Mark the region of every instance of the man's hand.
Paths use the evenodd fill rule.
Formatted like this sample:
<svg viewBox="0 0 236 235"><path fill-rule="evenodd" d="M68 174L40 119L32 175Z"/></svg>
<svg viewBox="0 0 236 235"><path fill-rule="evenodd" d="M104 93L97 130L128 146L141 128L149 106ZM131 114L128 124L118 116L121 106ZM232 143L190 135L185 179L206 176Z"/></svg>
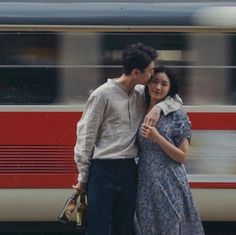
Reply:
<svg viewBox="0 0 236 235"><path fill-rule="evenodd" d="M79 182L75 185L72 185L74 189L77 189L75 190L79 193L85 193L86 192L86 188L87 184L85 183Z"/></svg>
<svg viewBox="0 0 236 235"><path fill-rule="evenodd" d="M154 126L158 121L160 117L161 109L159 107L155 106L148 112L149 113L145 116L144 123L150 126Z"/></svg>

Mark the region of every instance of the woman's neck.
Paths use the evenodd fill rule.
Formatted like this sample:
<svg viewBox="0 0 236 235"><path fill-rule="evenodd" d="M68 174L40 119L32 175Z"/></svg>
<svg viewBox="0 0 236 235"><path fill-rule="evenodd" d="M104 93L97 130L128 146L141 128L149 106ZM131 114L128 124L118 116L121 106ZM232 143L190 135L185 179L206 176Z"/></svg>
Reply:
<svg viewBox="0 0 236 235"><path fill-rule="evenodd" d="M156 100L150 99L150 103L147 110L147 113L157 104L163 101L165 99Z"/></svg>
<svg viewBox="0 0 236 235"><path fill-rule="evenodd" d="M153 107L154 106L158 103L151 100L147 110L147 114Z"/></svg>

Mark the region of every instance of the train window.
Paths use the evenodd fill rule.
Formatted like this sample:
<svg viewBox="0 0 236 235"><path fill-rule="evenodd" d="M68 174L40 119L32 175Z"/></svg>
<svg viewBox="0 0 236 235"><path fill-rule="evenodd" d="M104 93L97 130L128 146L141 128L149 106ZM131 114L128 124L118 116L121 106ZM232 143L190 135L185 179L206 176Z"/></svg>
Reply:
<svg viewBox="0 0 236 235"><path fill-rule="evenodd" d="M228 105L235 104L235 93L232 84L235 84L234 74L235 68L230 68L229 61L233 53L233 43L229 44L234 36L222 33L209 34L207 33L159 33L148 32L114 33L79 33L63 34L63 59L68 64L77 65L73 68L62 69L60 73L64 89L61 98L61 102L78 103L84 103L88 97L91 91L111 77L117 77L122 73L121 58L123 49L128 45L135 42L142 42L156 48L159 53L159 60L158 64L163 64L172 67L176 72L180 85L180 94L186 105Z"/></svg>
<svg viewBox="0 0 236 235"><path fill-rule="evenodd" d="M200 33L198 34L190 34L188 40L189 44L187 60L191 66L187 67L186 74L188 82L187 84L185 96L185 104L194 105L230 105L235 104L234 94L231 88L232 80L235 80L232 75L231 70L236 68L234 68L230 59L233 52L231 44L230 46L231 36L223 33L218 33L204 34Z"/></svg>
<svg viewBox="0 0 236 235"><path fill-rule="evenodd" d="M142 33L99 33L77 32L12 32L8 33L2 32L0 35L0 46L2 54L0 61L0 104L84 104L91 92L109 78L118 76L122 73L121 58L122 52L125 46L138 41L145 43L157 48L165 59L168 55L174 55L175 59L170 56L166 63L178 65L181 61L176 61L176 54L180 55L185 48L183 34L164 34Z"/></svg>
<svg viewBox="0 0 236 235"><path fill-rule="evenodd" d="M229 57L230 67L229 71L230 81L227 85L227 87L229 91L230 94L232 94L230 97L230 103L235 104L236 104L236 78L235 80L236 74L236 56L235 52L236 48L236 35L234 34L229 34Z"/></svg>
<svg viewBox="0 0 236 235"><path fill-rule="evenodd" d="M235 40L236 34L213 33L209 34L205 33L165 32L124 32L120 33L110 32L105 33L99 32L35 32L0 32L0 47L1 51L0 64L0 104L79 104L84 104L91 92L109 78L117 77L122 73L121 58L123 49L128 45L135 42L142 42L154 47L159 53L159 63L171 67L176 71L180 85L180 94L186 105L200 105L235 104L235 67L236 59L233 53L236 46Z"/></svg>
<svg viewBox="0 0 236 235"><path fill-rule="evenodd" d="M0 49L1 53L0 62L0 104L45 104L54 102L57 96L57 70L51 66L57 64L57 51L58 39L57 35L52 33L48 34L44 33L33 33L11 32L10 33L0 32Z"/></svg>

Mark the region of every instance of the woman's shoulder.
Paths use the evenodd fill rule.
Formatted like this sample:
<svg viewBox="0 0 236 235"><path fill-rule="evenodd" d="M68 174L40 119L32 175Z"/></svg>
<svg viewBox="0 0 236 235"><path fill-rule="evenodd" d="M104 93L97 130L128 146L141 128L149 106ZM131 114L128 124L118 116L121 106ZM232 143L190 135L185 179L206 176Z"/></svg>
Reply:
<svg viewBox="0 0 236 235"><path fill-rule="evenodd" d="M179 109L170 113L172 117L177 118L182 118L187 117L187 115L186 111L183 110L183 109Z"/></svg>
<svg viewBox="0 0 236 235"><path fill-rule="evenodd" d="M174 117L175 116L187 116L187 112L186 111L182 109L179 109L173 112Z"/></svg>
<svg viewBox="0 0 236 235"><path fill-rule="evenodd" d="M182 109L179 109L179 110L172 112L172 116L174 121L177 122L190 122L189 118L187 114L187 112Z"/></svg>

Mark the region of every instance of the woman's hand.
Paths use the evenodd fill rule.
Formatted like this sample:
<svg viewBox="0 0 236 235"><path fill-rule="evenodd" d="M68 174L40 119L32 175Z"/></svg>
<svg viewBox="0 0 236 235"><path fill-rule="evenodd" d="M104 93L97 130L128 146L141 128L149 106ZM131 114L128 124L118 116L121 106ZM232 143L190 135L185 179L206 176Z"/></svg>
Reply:
<svg viewBox="0 0 236 235"><path fill-rule="evenodd" d="M143 123L140 130L142 136L145 138L155 141L156 138L158 137L159 133L155 127L148 125L144 123Z"/></svg>

